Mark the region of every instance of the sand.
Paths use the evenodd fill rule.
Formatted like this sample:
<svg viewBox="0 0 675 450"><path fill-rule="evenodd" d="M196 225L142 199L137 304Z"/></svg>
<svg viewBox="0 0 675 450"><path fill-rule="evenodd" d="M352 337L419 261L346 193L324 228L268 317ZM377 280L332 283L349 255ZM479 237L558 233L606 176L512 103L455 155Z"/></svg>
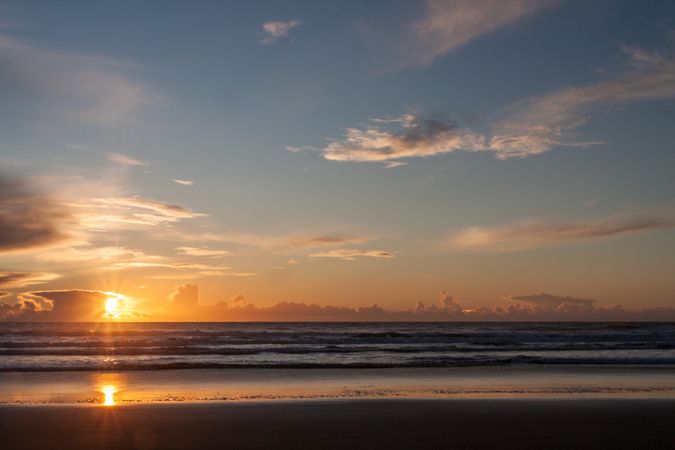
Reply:
<svg viewBox="0 0 675 450"><path fill-rule="evenodd" d="M238 402L140 404L107 407L62 405L0 406L0 449L15 449L219 449L439 449L675 449L675 401L648 399L505 400L419 400L381 399L365 400Z"/></svg>

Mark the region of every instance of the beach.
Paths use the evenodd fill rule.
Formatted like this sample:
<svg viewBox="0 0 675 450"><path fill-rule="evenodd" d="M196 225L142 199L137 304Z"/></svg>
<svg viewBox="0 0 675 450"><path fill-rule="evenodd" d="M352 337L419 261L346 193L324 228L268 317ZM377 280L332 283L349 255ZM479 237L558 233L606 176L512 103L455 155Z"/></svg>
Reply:
<svg viewBox="0 0 675 450"><path fill-rule="evenodd" d="M382 399L378 400L320 400L217 403L153 404L125 405L112 407L60 405L40 406L0 406L0 433L3 449L186 449L261 449L271 448L432 449L441 448L464 449L671 449L675 441L675 401L652 399L577 399L573 400L527 399L455 399L449 400Z"/></svg>
<svg viewBox="0 0 675 450"><path fill-rule="evenodd" d="M675 328L670 324L143 324L104 327L88 324L6 325L0 341L0 449L266 449L273 448L424 449L666 449L675 445L675 353L672 343Z"/></svg>

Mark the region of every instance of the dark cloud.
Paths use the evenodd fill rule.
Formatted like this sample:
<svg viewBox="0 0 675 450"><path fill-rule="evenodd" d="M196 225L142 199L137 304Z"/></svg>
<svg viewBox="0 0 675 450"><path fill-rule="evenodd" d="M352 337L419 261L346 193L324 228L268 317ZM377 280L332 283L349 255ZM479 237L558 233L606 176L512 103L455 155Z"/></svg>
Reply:
<svg viewBox="0 0 675 450"><path fill-rule="evenodd" d="M53 291L44 291L30 292L19 295L17 304L11 305L0 303L0 317L11 320L36 321L98 321L102 319L105 311L105 302L112 294L107 292L92 290L55 290Z"/></svg>
<svg viewBox="0 0 675 450"><path fill-rule="evenodd" d="M24 251L53 245L67 240L68 236L63 227L69 219L70 214L67 208L45 195L34 191L26 182L0 175L0 254L5 253Z"/></svg>
<svg viewBox="0 0 675 450"><path fill-rule="evenodd" d="M19 295L16 303L12 305L2 302L0 302L0 320L40 320L43 314L49 311L53 308L53 303L46 299L40 297L29 295Z"/></svg>

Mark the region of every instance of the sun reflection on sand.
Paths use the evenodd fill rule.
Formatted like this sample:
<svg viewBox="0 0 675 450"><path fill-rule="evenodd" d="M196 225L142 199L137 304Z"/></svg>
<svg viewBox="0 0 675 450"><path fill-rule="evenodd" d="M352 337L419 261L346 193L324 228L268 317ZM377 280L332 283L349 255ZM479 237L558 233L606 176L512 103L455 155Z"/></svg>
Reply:
<svg viewBox="0 0 675 450"><path fill-rule="evenodd" d="M104 406L112 406L116 405L115 398L114 400L114 395L117 391L116 387L113 385L106 385L101 388L101 392L104 394L103 403Z"/></svg>
<svg viewBox="0 0 675 450"><path fill-rule="evenodd" d="M121 398L115 398L117 396L125 391L125 376L117 373L105 373L101 374L98 374L93 382L96 387L96 390L103 395L100 404L104 406L114 406L119 404Z"/></svg>

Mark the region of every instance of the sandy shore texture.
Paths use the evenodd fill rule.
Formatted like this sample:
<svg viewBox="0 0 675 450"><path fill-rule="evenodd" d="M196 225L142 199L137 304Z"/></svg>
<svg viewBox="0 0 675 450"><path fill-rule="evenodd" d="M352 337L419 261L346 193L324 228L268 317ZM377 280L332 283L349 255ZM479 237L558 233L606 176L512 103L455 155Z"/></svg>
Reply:
<svg viewBox="0 0 675 450"><path fill-rule="evenodd" d="M647 399L537 400L356 400L191 404L145 404L108 407L96 406L6 406L0 408L0 448L7 450L22 449L394 449L666 449L675 447L675 401Z"/></svg>

